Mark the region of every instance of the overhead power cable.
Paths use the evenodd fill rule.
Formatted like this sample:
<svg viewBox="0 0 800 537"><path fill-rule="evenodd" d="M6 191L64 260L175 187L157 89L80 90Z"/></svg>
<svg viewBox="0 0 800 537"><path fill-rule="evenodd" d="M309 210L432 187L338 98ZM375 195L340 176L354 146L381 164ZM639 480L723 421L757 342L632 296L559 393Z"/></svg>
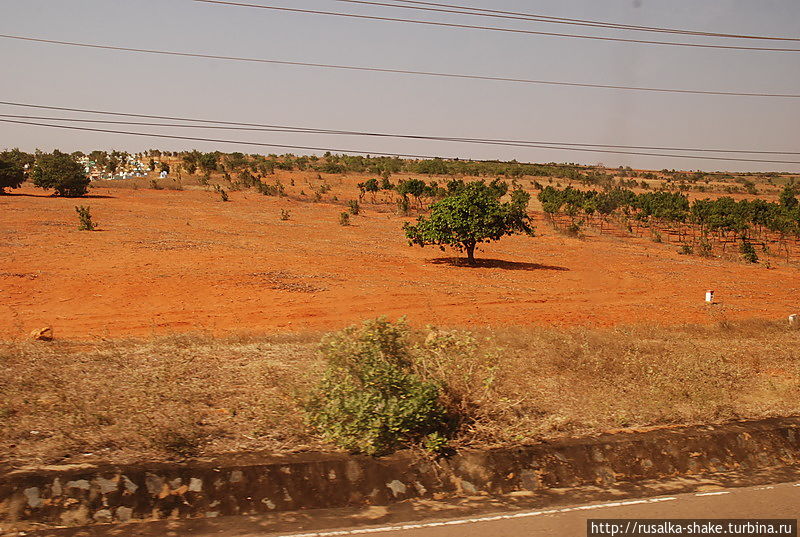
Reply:
<svg viewBox="0 0 800 537"><path fill-rule="evenodd" d="M445 158L453 161L457 158L425 155L344 149L337 149L322 147L281 144L223 139L150 133L83 127L0 118L0 122L7 123L72 130L159 138L255 146L316 151L327 151L339 153L349 153L373 155L382 155L399 157L432 159L439 158ZM781 164L800 164L800 161L794 161L705 156L612 150L588 149L569 147L544 145L530 148L562 150L595 153L604 153L679 158L721 161Z"/></svg>
<svg viewBox="0 0 800 537"><path fill-rule="evenodd" d="M338 2L399 8L487 17L536 22L593 27L606 29L651 32L719 38L729 38L759 40L790 41L800 41L800 38L743 34L722 33L627 24L571 18L556 17L530 13L498 10L451 4L410 0L390 0L394 3L370 1L366 0L332 0ZM411 5L396 5L400 3Z"/></svg>
<svg viewBox="0 0 800 537"><path fill-rule="evenodd" d="M514 83L557 86L593 88L649 92L701 95L776 98L800 98L800 94L757 92L747 92L648 87L542 80L486 75L476 75L428 71L318 63L218 55L114 46L47 39L5 34L0 34L0 39L8 39L40 43L104 50L206 59L318 68L365 72L374 72L405 75L490 81Z"/></svg>
<svg viewBox="0 0 800 537"><path fill-rule="evenodd" d="M325 129L320 128L208 120L176 117L108 112L79 109L65 109L61 107L41 107L45 108L107 115L190 122L196 123L164 123L156 122L54 117L8 114L0 114L0 117L31 120L68 122L176 128L187 128L305 134L338 135L437 141L518 147L540 148L546 146L566 146L566 148L597 148L634 149L664 151L683 151L713 153L791 155L800 155L800 152L732 149L722 149L646 146L578 143L554 141L474 138L447 136L420 135L361 131ZM17 106L30 106L39 108L38 106L14 104ZM1 101L0 104L11 104Z"/></svg>
<svg viewBox="0 0 800 537"><path fill-rule="evenodd" d="M243 7L305 14L324 15L375 21L394 22L462 29L492 31L528 35L533 35L628 43L701 48L773 52L800 52L799 48L765 47L757 47L738 45L728 45L648 40L614 37L539 31L511 28L422 20L338 12L334 11L304 9L222 0L188 0L196 2L231 7Z"/></svg>

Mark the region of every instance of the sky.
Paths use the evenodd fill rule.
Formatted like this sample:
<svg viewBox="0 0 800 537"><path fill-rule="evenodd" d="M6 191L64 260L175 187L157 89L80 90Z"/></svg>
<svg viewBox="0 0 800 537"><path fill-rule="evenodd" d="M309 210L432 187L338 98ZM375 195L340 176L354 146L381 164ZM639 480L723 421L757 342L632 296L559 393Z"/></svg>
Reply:
<svg viewBox="0 0 800 537"><path fill-rule="evenodd" d="M320 128L443 136L537 140L552 142L800 152L800 99L666 94L345 71L120 52L0 39L0 101L124 112ZM130 47L285 60L605 84L747 92L800 93L800 53L729 50L635 44L438 27L214 5L187 0L0 0L0 34ZM504 0L438 0L476 7L632 24L718 32L800 37L800 3L795 0ZM436 141L364 138L347 136L182 129L179 135L360 151L533 162L570 162L655 169L800 171L800 164L748 163L672 157L591 153L568 150L490 146ZM0 148L81 150L118 149L134 152L150 148L257 153L306 152L229 143L183 141L64 130L0 123ZM326 0L251 0L268 5L618 37L799 48L800 42L710 39L426 13ZM0 114L58 115L90 118L84 114L50 112L2 105ZM800 155L760 155L751 158L800 161ZM175 132L153 127L122 127L152 133Z"/></svg>

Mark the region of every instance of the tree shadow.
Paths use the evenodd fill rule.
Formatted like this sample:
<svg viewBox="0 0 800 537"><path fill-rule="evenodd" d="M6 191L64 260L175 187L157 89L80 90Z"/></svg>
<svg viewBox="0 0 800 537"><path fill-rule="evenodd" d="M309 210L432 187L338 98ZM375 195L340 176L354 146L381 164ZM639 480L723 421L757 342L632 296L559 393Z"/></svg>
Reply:
<svg viewBox="0 0 800 537"><path fill-rule="evenodd" d="M0 195L0 199L7 197L23 197L46 198L50 198L73 199L77 200L82 199L116 199L116 196L96 194L88 194L84 196L69 197L65 196L59 196L49 193L36 194L30 193L10 192L6 192Z"/></svg>
<svg viewBox="0 0 800 537"><path fill-rule="evenodd" d="M458 257L446 257L442 258L427 259L426 262L433 264L469 268L496 268L504 270L533 271L541 270L560 271L569 271L570 269L565 267L523 262L519 262L495 259L477 258L473 264L470 264L466 258Z"/></svg>

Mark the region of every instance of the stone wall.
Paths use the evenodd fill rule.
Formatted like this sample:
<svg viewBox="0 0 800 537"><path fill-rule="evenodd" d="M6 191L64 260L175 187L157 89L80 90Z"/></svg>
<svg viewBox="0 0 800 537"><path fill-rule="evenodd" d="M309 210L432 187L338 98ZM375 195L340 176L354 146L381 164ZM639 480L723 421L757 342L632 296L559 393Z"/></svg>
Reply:
<svg viewBox="0 0 800 537"><path fill-rule="evenodd" d="M421 460L407 453L381 458L335 454L304 454L282 457L254 454L230 455L217 460L113 466L67 466L33 470L19 469L0 472L0 526L30 522L69 526L156 519L245 515L275 511L385 504L410 498L499 493L587 485L609 486L615 483L712 472L760 470L800 464L800 418L785 418L711 426L688 427L562 440L524 447L462 452L439 460Z"/></svg>

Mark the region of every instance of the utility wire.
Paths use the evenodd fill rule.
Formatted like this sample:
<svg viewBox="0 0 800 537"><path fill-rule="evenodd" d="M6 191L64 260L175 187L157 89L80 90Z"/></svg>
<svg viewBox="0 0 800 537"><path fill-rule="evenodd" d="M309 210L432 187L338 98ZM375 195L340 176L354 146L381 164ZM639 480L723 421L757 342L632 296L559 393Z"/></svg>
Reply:
<svg viewBox="0 0 800 537"><path fill-rule="evenodd" d="M719 49L776 52L800 52L798 48L758 47L735 45L726 45L647 40L578 34L539 31L478 25L474 25L378 16L347 13L332 11L292 8L222 0L188 0L190 1L229 7L244 7L305 14L325 15L366 20L393 22L454 28L461 29L494 31L521 34L584 39L628 43Z"/></svg>
<svg viewBox="0 0 800 537"><path fill-rule="evenodd" d="M392 0L395 4L363 0L333 0L340 2L430 11L481 16L486 17L581 26L620 30L652 32L709 37L761 40L790 41L800 41L800 38L710 32L626 24L582 19L555 17L538 14L497 10L450 4L409 0ZM395 5L400 2L413 5ZM416 7L418 6L433 6L431 7Z"/></svg>
<svg viewBox="0 0 800 537"><path fill-rule="evenodd" d="M378 154L389 156L430 159L445 158L449 160L458 160L452 157L442 157L423 155L355 150L349 149L336 149L321 147L280 144L200 137L171 135L82 127L9 119L0 119L0 122L7 123L73 130L161 138L256 146L317 151L327 151L339 153L349 153L373 155ZM650 156L693 159L735 162L767 163L776 164L800 164L800 161L794 161L705 156L640 152L612 150L586 149L546 145L541 145L534 148L587 152Z"/></svg>
<svg viewBox="0 0 800 537"><path fill-rule="evenodd" d="M771 93L761 92L745 92L646 87L555 81L483 75L472 75L468 74L357 66L242 57L146 49L74 42L4 34L0 34L0 38L13 40L96 49L159 55L270 64L367 72L378 72L382 73L464 79L543 85L593 88L681 94L772 98L800 98L800 94Z"/></svg>
<svg viewBox="0 0 800 537"><path fill-rule="evenodd" d="M579 148L583 147L596 148L635 149L666 151L679 151L746 154L800 155L800 152L729 149L721 149L645 146L576 143L555 141L541 141L471 138L447 136L433 136L326 129L279 125L228 122L137 114L127 114L75 109L68 109L74 111L111 115L129 116L156 119L201 122L206 124L183 124L135 121L34 116L28 115L0 114L0 117L44 121L59 121L75 123L88 123L178 128L192 128L241 131L274 132L305 134L340 135L353 136L408 139L519 147L540 148L544 146L566 146L565 148ZM58 107L42 107L50 108L65 109ZM0 104L10 104L1 101ZM213 126L208 123L218 123Z"/></svg>

